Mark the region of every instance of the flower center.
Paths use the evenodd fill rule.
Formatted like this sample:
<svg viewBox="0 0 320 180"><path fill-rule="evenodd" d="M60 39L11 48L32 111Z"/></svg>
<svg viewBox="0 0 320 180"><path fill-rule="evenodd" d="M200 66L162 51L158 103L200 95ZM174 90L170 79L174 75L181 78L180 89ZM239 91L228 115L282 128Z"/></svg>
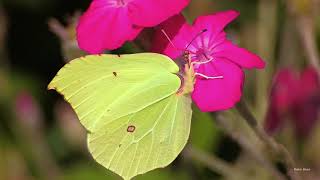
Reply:
<svg viewBox="0 0 320 180"><path fill-rule="evenodd" d="M127 4L131 1L133 0L109 0L109 4L110 2L113 6L118 7L122 7L127 6Z"/></svg>
<svg viewBox="0 0 320 180"><path fill-rule="evenodd" d="M197 50L195 55L196 57L194 59L196 62L203 63L210 61L214 60L213 59L213 57L211 56L209 51L205 49L201 48L202 49Z"/></svg>
<svg viewBox="0 0 320 180"><path fill-rule="evenodd" d="M118 0L118 5L122 6L126 5L125 0Z"/></svg>
<svg viewBox="0 0 320 180"><path fill-rule="evenodd" d="M214 58L210 52L210 51L205 48L199 48L191 57L191 67L193 67L195 73L193 74L196 76L205 79L209 80L212 79L222 79L224 78L223 75L216 75L214 76L200 73L198 70L200 66L206 66L208 62L209 63L214 60Z"/></svg>

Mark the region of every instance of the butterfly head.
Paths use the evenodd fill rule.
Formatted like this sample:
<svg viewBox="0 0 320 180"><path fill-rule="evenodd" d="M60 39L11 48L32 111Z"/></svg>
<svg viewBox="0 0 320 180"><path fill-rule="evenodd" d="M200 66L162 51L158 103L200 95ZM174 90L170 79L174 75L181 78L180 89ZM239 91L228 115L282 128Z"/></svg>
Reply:
<svg viewBox="0 0 320 180"><path fill-rule="evenodd" d="M182 50L182 57L181 62L177 62L177 64L181 64L181 72L184 81L181 93L184 94L189 93L193 91L193 87L196 80L196 77L207 79L223 79L223 76L212 76L204 74L198 72L199 67L209 63L214 60L213 59L212 57L208 55L207 51L205 51L205 49L200 48L195 50L195 52L189 48L193 45L193 43L206 32L208 31L207 29L203 29L194 36L191 40L185 47L184 49L180 49L177 47L175 45L167 34L164 29L161 30L169 42L172 47L181 52Z"/></svg>

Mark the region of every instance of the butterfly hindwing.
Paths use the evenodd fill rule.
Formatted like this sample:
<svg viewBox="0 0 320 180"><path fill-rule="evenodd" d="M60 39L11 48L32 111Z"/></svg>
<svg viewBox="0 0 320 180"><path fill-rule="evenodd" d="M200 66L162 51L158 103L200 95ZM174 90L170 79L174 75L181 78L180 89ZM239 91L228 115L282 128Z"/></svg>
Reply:
<svg viewBox="0 0 320 180"><path fill-rule="evenodd" d="M190 106L191 102L188 97L174 95L150 106L144 110L126 116L115 120L109 124L102 127L97 132L89 134L88 139L89 149L96 161L125 178L129 179L138 174L142 174L156 168L165 167L173 161L182 150L186 143L189 136L190 127L191 111Z"/></svg>

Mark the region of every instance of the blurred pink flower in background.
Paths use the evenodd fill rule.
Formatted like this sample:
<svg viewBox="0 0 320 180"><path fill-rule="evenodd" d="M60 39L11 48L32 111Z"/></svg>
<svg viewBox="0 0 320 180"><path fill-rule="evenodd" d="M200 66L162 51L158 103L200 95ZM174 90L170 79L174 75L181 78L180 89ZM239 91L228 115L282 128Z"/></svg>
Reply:
<svg viewBox="0 0 320 180"><path fill-rule="evenodd" d="M266 130L271 133L275 131L279 128L280 124L279 123L282 118L289 112L294 102L294 101L296 94L295 92L297 88L297 77L298 75L296 73L289 69L281 69L274 78L270 97L270 104L268 109L267 118L265 125Z"/></svg>
<svg viewBox="0 0 320 180"><path fill-rule="evenodd" d="M238 47L226 38L226 34L223 30L227 24L236 18L240 13L231 10L210 15L198 17L192 26L186 23L180 25L182 20L181 17L173 17L160 26L172 40L172 44L167 41L161 41L161 45L157 39L166 39L165 35L156 31L154 44L152 48L154 52L162 53L174 59L180 58L184 50L190 51L190 58L196 73L196 81L192 97L195 102L202 112L224 110L231 108L240 100L242 93L242 88L244 80L244 74L242 68L264 68L265 64L261 58L245 49ZM180 26L176 27L176 22Z"/></svg>
<svg viewBox="0 0 320 180"><path fill-rule="evenodd" d="M302 73L296 72L291 69L283 69L278 72L275 76L271 91L270 99L270 103L267 114L265 124L265 129L271 134L278 132L287 122L285 120L289 120L294 125L295 131L297 136L302 137L308 136L318 117L320 108L320 83L318 75L315 69L311 68L306 68Z"/></svg>
<svg viewBox="0 0 320 180"><path fill-rule="evenodd" d="M42 173L49 177L56 180L59 175L59 168L54 159L51 155L51 151L50 147L47 143L46 134L46 130L44 127L45 120L42 111L41 107L35 98L27 91L22 91L16 96L15 103L15 107L17 122L15 129L16 136L21 140L26 148L30 148L30 157L35 158L35 163Z"/></svg>
<svg viewBox="0 0 320 180"><path fill-rule="evenodd" d="M40 106L33 96L27 91L21 91L16 97L15 102L15 106L16 116L19 121L20 122L24 125L31 129L37 129L41 128L43 119L43 115L41 111Z"/></svg>
<svg viewBox="0 0 320 180"><path fill-rule="evenodd" d="M314 126L316 121L319 117L320 107L320 81L318 74L315 69L311 68L306 68L301 75L298 87L298 97L296 106L294 106L293 112L294 116L293 120L295 125L296 131L299 136L307 136Z"/></svg>
<svg viewBox="0 0 320 180"><path fill-rule="evenodd" d="M93 54L102 52L105 50L109 50L116 49L122 46L124 42L134 40L144 27L152 27L157 25L174 15L179 13L184 8L187 6L190 0L174 0L176 1L167 0L93 0L89 8L80 19L77 31L77 36L79 47L88 52Z"/></svg>

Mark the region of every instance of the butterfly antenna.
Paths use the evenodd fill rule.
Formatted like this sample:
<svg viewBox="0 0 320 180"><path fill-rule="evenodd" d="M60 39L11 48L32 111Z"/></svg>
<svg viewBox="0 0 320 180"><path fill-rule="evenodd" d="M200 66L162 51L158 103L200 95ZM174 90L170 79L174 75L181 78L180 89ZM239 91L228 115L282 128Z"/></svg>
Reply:
<svg viewBox="0 0 320 180"><path fill-rule="evenodd" d="M193 41L205 32L207 32L207 29L204 29L196 35L190 42L186 47L185 49L188 49L189 47L193 42Z"/></svg>
<svg viewBox="0 0 320 180"><path fill-rule="evenodd" d="M163 28L162 30L161 28L161 31L165 36L171 45L176 49L178 49L173 43L169 36L168 35Z"/></svg>

